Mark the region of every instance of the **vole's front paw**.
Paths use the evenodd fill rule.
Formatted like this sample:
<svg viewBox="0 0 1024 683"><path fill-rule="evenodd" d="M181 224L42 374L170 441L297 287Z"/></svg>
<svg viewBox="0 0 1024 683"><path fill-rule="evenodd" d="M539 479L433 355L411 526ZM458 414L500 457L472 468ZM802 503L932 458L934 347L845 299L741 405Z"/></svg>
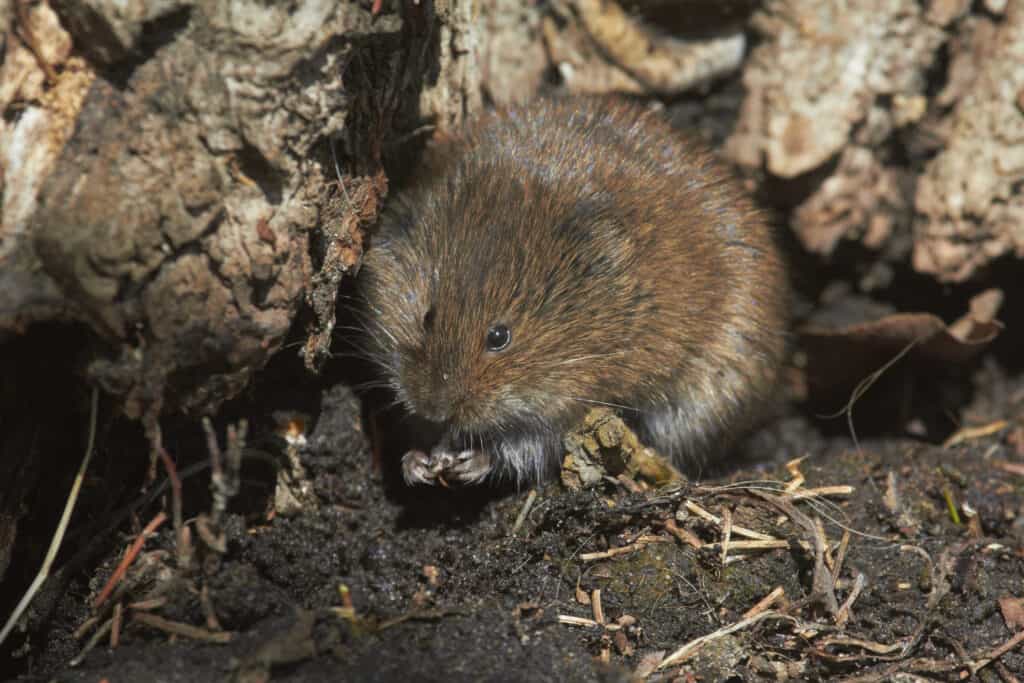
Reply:
<svg viewBox="0 0 1024 683"><path fill-rule="evenodd" d="M402 462L403 477L407 485L435 485L439 470L435 467L439 465L426 452L419 450L410 450L403 455Z"/></svg>
<svg viewBox="0 0 1024 683"><path fill-rule="evenodd" d="M492 467L491 457L488 453L474 450L464 450L454 454L450 454L446 466L439 477L442 484L472 485L480 483L491 471Z"/></svg>
<svg viewBox="0 0 1024 683"><path fill-rule="evenodd" d="M471 450L453 452L439 446L433 449L430 454L417 450L408 451L403 457L402 462L403 476L407 484L442 485L470 485L479 483L492 469L491 458L486 452Z"/></svg>

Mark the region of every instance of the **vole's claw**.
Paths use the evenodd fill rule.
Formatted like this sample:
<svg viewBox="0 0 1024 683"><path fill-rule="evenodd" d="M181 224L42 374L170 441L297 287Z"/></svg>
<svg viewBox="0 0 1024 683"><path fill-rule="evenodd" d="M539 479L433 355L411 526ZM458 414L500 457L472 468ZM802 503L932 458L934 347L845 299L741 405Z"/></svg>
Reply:
<svg viewBox="0 0 1024 683"><path fill-rule="evenodd" d="M464 450L455 455L452 462L443 474L448 478L462 485L470 485L477 484L487 476L492 470L491 456L487 452L472 450Z"/></svg>
<svg viewBox="0 0 1024 683"><path fill-rule="evenodd" d="M491 471L492 466L489 454L469 449L454 453L442 447L435 447L430 454L417 450L409 450L402 458L403 477L408 485L470 485L478 483Z"/></svg>
<svg viewBox="0 0 1024 683"><path fill-rule="evenodd" d="M420 450L410 450L403 455L402 462L403 477L407 485L436 485L439 471L432 455Z"/></svg>

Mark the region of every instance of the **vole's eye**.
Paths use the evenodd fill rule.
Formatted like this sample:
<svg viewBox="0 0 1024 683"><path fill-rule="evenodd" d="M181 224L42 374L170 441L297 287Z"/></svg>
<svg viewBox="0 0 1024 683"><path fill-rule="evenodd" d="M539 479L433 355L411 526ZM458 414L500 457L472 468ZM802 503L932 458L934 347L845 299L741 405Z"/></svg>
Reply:
<svg viewBox="0 0 1024 683"><path fill-rule="evenodd" d="M508 327L502 324L497 324L488 329L486 340L486 346L488 351L495 352L501 351L508 347L511 341L511 332Z"/></svg>
<svg viewBox="0 0 1024 683"><path fill-rule="evenodd" d="M432 305L423 316L423 326L426 331L430 331L433 327L433 325L435 318L435 309Z"/></svg>

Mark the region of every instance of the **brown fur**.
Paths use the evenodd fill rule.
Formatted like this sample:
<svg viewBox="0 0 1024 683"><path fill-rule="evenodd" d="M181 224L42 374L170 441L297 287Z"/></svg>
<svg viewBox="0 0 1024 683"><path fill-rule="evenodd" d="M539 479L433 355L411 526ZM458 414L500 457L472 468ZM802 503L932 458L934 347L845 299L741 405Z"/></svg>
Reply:
<svg viewBox="0 0 1024 683"><path fill-rule="evenodd" d="M774 384L783 351L787 293L781 260L767 225L731 176L708 153L692 145L655 114L621 102L571 99L549 100L486 115L460 135L436 146L412 186L390 203L366 256L361 282L373 354L401 402L412 412L447 425L452 438L492 452L495 470L523 479L538 477L558 465L558 438L595 403L614 404L650 444L678 458L705 456L738 429L744 429ZM487 330L498 322L512 329L511 345L501 353L485 350Z"/></svg>

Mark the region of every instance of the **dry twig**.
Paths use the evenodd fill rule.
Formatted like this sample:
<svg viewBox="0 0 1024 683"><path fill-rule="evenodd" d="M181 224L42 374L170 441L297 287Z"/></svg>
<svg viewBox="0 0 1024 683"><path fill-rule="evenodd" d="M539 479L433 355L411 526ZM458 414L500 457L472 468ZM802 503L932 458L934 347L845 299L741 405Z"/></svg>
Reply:
<svg viewBox="0 0 1024 683"><path fill-rule="evenodd" d="M112 574L104 587L93 602L93 608L98 609L107 599L115 587L121 580L141 550L147 538L153 534L156 530L166 519L166 514L161 511L151 520L138 536L126 552L118 566Z"/></svg>
<svg viewBox="0 0 1024 683"><path fill-rule="evenodd" d="M833 486L827 486L808 489L802 489L792 492L786 497L794 501L803 499L839 495L850 495L855 491L854 487L847 485L835 485Z"/></svg>
<svg viewBox="0 0 1024 683"><path fill-rule="evenodd" d="M111 629L113 624L113 617L103 623L97 630L82 649L79 654L69 661L69 666L74 667L79 665L90 651L104 638Z"/></svg>
<svg viewBox="0 0 1024 683"><path fill-rule="evenodd" d="M785 591L782 586L778 586L742 615L744 619L749 619L763 612L771 606L785 597Z"/></svg>
<svg viewBox="0 0 1024 683"><path fill-rule="evenodd" d="M516 535L526 520L537 498L537 493L535 489L531 489L523 506L516 518L514 525L509 535Z"/></svg>
<svg viewBox="0 0 1024 683"><path fill-rule="evenodd" d="M587 618L568 615L558 615L558 622L562 624L586 627L598 627L599 625L595 620Z"/></svg>
<svg viewBox="0 0 1024 683"><path fill-rule="evenodd" d="M720 526L722 525L722 520L698 505L691 500L687 500L684 505L686 509L708 521ZM767 541L777 541L775 537L748 529L734 524L731 531L737 535L753 539Z"/></svg>
<svg viewBox="0 0 1024 683"><path fill-rule="evenodd" d="M662 670L681 663L693 656L698 650L708 643L740 630L747 628L758 622L768 619L777 619L797 622L794 618L776 611L765 611L751 617L746 618L688 642L669 655L658 665L657 670Z"/></svg>
<svg viewBox="0 0 1024 683"><path fill-rule="evenodd" d="M133 620L169 634L206 642L223 644L231 641L233 634L225 632L216 632L182 623L169 620L159 616L145 612L133 613Z"/></svg>
<svg viewBox="0 0 1024 683"><path fill-rule="evenodd" d="M679 527L674 520L670 518L663 521L662 525L664 529L674 536L680 541L696 549L703 547L704 543L692 533L685 529Z"/></svg>
<svg viewBox="0 0 1024 683"><path fill-rule="evenodd" d="M964 669L972 676L1024 642L1024 632L1023 630L998 646L977 652L964 661L959 658L955 661L925 658L905 659L886 665L880 669L853 677L842 679L842 683L879 683L890 680L895 674L905 672L940 673Z"/></svg>
<svg viewBox="0 0 1024 683"><path fill-rule="evenodd" d="M600 589L593 589L591 596L591 602L594 620L598 625L605 625L605 618L601 598L601 593Z"/></svg>
<svg viewBox="0 0 1024 683"><path fill-rule="evenodd" d="M226 456L222 456L210 418L203 417L202 424L206 438L211 467L211 486L213 497L210 516L210 523L217 530L229 502L238 493L240 486L240 471L243 451L245 447L248 425L246 420L241 420L237 427L231 424L227 428L227 447ZM226 467L222 461L226 461Z"/></svg>
<svg viewBox="0 0 1024 683"><path fill-rule="evenodd" d="M854 584L853 588L845 601L836 614L835 619L836 624L841 628L845 626L850 617L850 611L853 604L859 596L863 589L867 579L863 573L858 572Z"/></svg>
<svg viewBox="0 0 1024 683"><path fill-rule="evenodd" d="M727 563L729 547L729 543L731 539L732 529L732 514L730 509L726 507L722 509L723 525L722 535L723 536L721 544L722 548L721 553L721 562L723 566Z"/></svg>
<svg viewBox="0 0 1024 683"><path fill-rule="evenodd" d="M994 434L999 432L1007 428L1010 424L1005 420L997 420L988 424L971 427L965 427L960 429L953 434L941 445L947 449L965 442Z"/></svg>
<svg viewBox="0 0 1024 683"><path fill-rule="evenodd" d="M178 475L176 465L162 444L157 444L157 452L163 464L171 485L172 495L172 517L175 531L177 559L179 569L186 570L191 564L191 552L189 536L183 521L183 508L181 480Z"/></svg>
<svg viewBox="0 0 1024 683"><path fill-rule="evenodd" d="M634 542L628 545L609 549L609 550L591 553L585 553L580 555L580 559L584 562L610 558L636 551L651 543L667 543L671 540L660 536L650 535L646 535L639 538Z"/></svg>
<svg viewBox="0 0 1024 683"><path fill-rule="evenodd" d="M95 438L99 398L99 390L94 387L91 400L89 429L86 450L75 478L61 517L44 559L42 566L31 584L0 632L0 645L4 642L49 575L49 572L56 557L71 518L85 474L92 456Z"/></svg>

